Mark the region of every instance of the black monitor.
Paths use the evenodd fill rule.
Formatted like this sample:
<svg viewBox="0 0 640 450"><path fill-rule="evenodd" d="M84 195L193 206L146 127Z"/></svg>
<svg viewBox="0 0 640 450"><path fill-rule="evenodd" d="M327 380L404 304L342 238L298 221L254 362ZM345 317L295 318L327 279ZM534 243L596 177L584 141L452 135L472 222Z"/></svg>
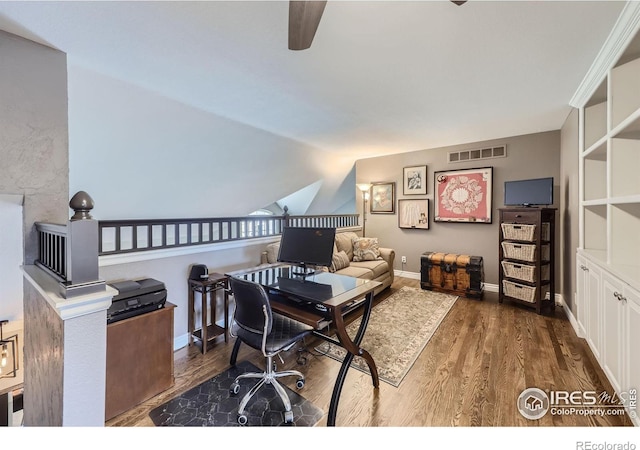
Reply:
<svg viewBox="0 0 640 450"><path fill-rule="evenodd" d="M553 177L546 178L531 179L511 181L505 181L504 186L504 206L524 206L553 205Z"/></svg>
<svg viewBox="0 0 640 450"><path fill-rule="evenodd" d="M330 266L332 262L333 250L335 235L335 228L299 227L284 227L279 248L278 261L288 263L302 267L306 271L307 266Z"/></svg>

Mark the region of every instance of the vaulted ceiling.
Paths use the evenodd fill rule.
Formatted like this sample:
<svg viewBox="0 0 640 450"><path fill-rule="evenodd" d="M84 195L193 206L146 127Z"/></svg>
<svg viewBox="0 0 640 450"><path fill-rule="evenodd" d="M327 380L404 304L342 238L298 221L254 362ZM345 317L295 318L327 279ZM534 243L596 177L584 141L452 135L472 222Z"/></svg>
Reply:
<svg viewBox="0 0 640 450"><path fill-rule="evenodd" d="M311 48L296 52L287 49L288 2L276 1L144 1L0 2L0 29L67 52L69 66L87 68L142 87L200 109L324 149L355 157L375 156L556 129L561 127L569 111L568 104L613 26L625 3L617 1L494 1L470 0L461 6L445 1L328 1Z"/></svg>

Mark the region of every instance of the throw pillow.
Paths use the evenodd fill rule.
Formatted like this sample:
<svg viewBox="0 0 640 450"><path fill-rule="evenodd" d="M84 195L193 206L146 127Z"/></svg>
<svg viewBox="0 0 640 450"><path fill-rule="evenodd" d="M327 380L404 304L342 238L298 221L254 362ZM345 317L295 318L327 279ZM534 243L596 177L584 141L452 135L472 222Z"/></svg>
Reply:
<svg viewBox="0 0 640 450"><path fill-rule="evenodd" d="M369 261L378 259L380 255L378 240L377 238L355 238L352 240L353 246L353 261Z"/></svg>
<svg viewBox="0 0 640 450"><path fill-rule="evenodd" d="M344 268L349 267L350 263L348 256L345 251L334 252L332 259L332 263L329 269L331 273L336 271Z"/></svg>

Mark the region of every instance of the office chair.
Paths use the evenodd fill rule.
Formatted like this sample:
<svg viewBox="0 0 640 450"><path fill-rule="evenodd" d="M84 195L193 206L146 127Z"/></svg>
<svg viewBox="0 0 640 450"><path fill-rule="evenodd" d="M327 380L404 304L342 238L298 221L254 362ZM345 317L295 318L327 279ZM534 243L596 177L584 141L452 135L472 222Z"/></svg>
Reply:
<svg viewBox="0 0 640 450"><path fill-rule="evenodd" d="M285 407L284 418L285 423L293 423L293 416L290 400L283 386L276 379L287 376L298 376L296 387L300 389L304 386L305 378L301 372L294 370L276 372L273 357L284 351L291 349L296 343L312 332L313 328L296 321L272 312L269 296L262 285L246 280L232 277L229 280L231 290L235 299L235 309L232 322L231 335L253 348L261 351L266 358L266 371L259 373L245 373L237 376L230 388L231 394L237 394L240 388L239 381L246 378L255 378L259 380L241 400L238 411L238 422L242 425L247 424L247 417L244 412L246 406L250 400L264 384L271 384L279 395Z"/></svg>

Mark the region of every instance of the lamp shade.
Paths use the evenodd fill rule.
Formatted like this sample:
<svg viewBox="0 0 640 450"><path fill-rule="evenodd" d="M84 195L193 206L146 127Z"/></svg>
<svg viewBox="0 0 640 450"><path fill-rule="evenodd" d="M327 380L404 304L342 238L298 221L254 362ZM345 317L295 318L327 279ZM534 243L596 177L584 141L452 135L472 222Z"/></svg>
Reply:
<svg viewBox="0 0 640 450"><path fill-rule="evenodd" d="M359 183L361 184L357 184L358 189L362 191L362 192L366 192L371 188L371 184L367 183Z"/></svg>

